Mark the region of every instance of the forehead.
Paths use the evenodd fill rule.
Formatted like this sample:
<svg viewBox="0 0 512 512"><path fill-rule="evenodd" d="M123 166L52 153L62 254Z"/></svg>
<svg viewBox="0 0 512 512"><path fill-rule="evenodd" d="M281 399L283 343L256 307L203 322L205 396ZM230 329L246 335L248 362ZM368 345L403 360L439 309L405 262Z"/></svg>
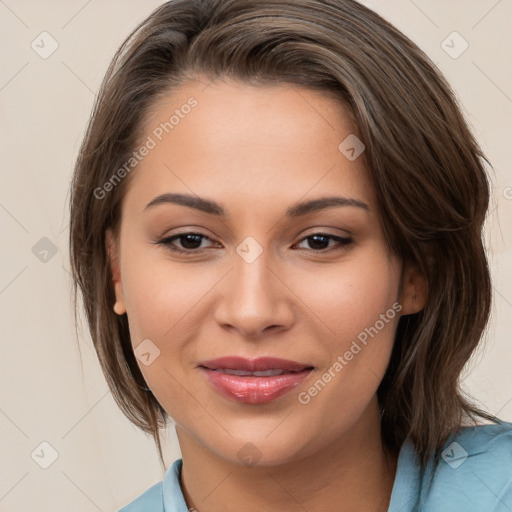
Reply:
<svg viewBox="0 0 512 512"><path fill-rule="evenodd" d="M261 204L274 198L293 203L308 194L319 195L335 192L373 203L373 194L363 157L350 161L340 149L340 143L358 133L349 108L342 102L315 90L284 84L273 86L253 86L231 81L187 82L178 90L155 102L145 120L141 142L151 148L137 165L126 199L149 202L156 195L177 190L202 196L227 195L240 201L253 200Z"/></svg>

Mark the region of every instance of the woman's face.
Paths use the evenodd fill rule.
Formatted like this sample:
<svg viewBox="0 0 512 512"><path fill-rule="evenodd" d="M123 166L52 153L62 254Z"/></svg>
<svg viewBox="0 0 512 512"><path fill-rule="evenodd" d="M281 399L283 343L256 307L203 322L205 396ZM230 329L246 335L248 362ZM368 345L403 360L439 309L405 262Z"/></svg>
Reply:
<svg viewBox="0 0 512 512"><path fill-rule="evenodd" d="M420 277L388 252L374 194L348 110L333 99L308 89L287 86L255 87L229 82L190 83L154 106L145 123L144 145L123 202L119 240L109 239L119 311L127 311L132 342L141 372L156 398L175 421L180 436L226 459L240 463L277 464L311 454L349 433L374 428L378 417L376 391L388 365L399 316L420 310Z"/></svg>

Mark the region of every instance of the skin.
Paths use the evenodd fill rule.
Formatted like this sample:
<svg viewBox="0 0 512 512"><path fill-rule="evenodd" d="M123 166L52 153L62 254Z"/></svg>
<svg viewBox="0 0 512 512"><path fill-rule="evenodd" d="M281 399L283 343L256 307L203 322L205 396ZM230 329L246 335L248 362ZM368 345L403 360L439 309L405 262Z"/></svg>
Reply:
<svg viewBox="0 0 512 512"><path fill-rule="evenodd" d="M138 363L150 389L175 422L183 459L181 485L188 506L200 512L321 510L335 512L387 510L396 470L397 458L382 442L376 392L388 364L399 316L417 312L425 305L425 278L413 267L403 265L399 257L389 254L377 207L377 200L362 156L351 162L337 148L342 140L357 132L347 107L317 91L289 86L254 87L227 80L210 83L190 82L154 106L144 125L144 139L192 95L199 103L142 161L133 172L123 203L119 237L107 232L107 244L113 271L118 313L128 315L133 348L148 338L161 352L149 366ZM198 362L227 355L280 357L315 366L315 371L300 386L268 404L244 404L222 397L207 381L197 367ZM298 401L298 392L305 391L344 354L362 331L371 326L398 300L403 309L305 406ZM224 218L170 202L144 209L154 197L170 192L196 195L216 201L227 211ZM332 195L362 200L369 209L352 206L331 207L291 219L284 212L295 203ZM172 252L168 245L154 243L173 234L193 232L207 236L194 244L178 238L169 245L197 253L190 256ZM255 239L263 252L250 264L235 251L248 235ZM353 242L342 246L333 238L322 239L323 246L306 237L319 233L350 238ZM247 463L238 454L249 442L256 447L257 462Z"/></svg>

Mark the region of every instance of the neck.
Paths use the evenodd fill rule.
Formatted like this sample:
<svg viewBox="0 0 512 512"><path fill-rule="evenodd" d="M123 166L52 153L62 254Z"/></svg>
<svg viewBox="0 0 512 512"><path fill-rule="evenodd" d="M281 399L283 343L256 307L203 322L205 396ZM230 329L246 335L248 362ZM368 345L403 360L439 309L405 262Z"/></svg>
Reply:
<svg viewBox="0 0 512 512"><path fill-rule="evenodd" d="M222 458L208 450L177 426L177 431L181 447L183 463L181 486L189 510L214 512L276 510L284 512L301 510L320 510L328 512L346 512L356 510L360 512L387 512L395 476L398 456L384 446L381 439L379 407L370 407L356 423L339 437L324 445L322 449L308 456L277 465L247 467L233 461Z"/></svg>

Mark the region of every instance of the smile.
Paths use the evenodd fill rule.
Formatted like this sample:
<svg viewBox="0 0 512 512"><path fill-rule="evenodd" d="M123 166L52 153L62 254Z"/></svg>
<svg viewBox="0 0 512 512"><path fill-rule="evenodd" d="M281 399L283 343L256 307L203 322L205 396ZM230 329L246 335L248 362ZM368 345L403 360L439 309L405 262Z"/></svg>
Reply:
<svg viewBox="0 0 512 512"><path fill-rule="evenodd" d="M251 404L261 404L270 402L283 395L303 382L313 371L315 367L287 360L275 358L260 358L251 360L233 356L202 362L198 366L211 386L223 396L239 402Z"/></svg>

